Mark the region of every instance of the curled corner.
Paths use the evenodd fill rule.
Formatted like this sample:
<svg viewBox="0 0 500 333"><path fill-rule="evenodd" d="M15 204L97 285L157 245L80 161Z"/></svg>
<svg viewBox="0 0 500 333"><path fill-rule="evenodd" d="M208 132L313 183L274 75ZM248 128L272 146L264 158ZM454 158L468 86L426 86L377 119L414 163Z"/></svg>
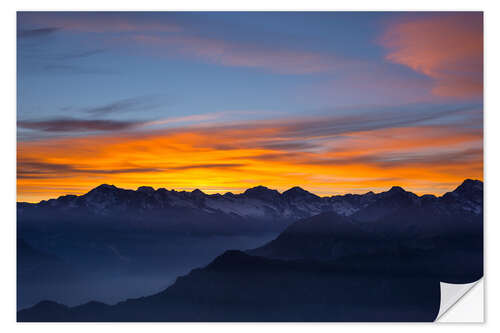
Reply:
<svg viewBox="0 0 500 333"><path fill-rule="evenodd" d="M441 295L439 312L435 320L437 321L455 304L472 288L478 283L481 279L474 282L466 284L452 284L448 283L440 282L440 293Z"/></svg>

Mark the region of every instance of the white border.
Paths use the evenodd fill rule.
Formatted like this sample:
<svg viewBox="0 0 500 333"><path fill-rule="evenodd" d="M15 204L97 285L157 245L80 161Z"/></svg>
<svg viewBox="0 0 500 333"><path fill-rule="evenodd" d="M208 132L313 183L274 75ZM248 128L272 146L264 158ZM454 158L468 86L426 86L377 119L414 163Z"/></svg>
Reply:
<svg viewBox="0 0 500 333"><path fill-rule="evenodd" d="M2 28L0 31L3 48L1 66L2 105L0 127L3 160L1 164L2 188L0 200L2 210L0 249L2 268L1 273L0 312L1 328L3 332L9 332L14 330L44 332L66 332L70 330L76 332L85 332L89 330L106 331L135 332L139 327L143 330L163 332L170 330L177 332L197 330L208 332L245 332L285 330L290 333L301 332L305 329L324 332L340 329L347 331L369 330L373 332L420 332L424 329L436 329L456 332L473 330L483 328L499 330L499 316L494 314L499 310L499 271L494 259L496 253L500 253L499 231L500 215L492 207L499 199L495 196L500 189L499 177L500 169L498 153L500 107L498 100L499 78L499 51L498 34L500 27L499 1L425 0L403 2L394 0L362 1L298 1L294 0L282 1L263 0L243 1L214 0L206 1L147 1L101 1L91 0L76 2L57 0L33 1L4 1L0 12ZM345 10L481 10L485 10L485 200L485 248L486 324L344 324L188 324L45 324L41 325L19 324L15 323L15 241L16 237L15 220L16 180L15 176L16 74L15 58L16 32L15 14L16 10Z"/></svg>

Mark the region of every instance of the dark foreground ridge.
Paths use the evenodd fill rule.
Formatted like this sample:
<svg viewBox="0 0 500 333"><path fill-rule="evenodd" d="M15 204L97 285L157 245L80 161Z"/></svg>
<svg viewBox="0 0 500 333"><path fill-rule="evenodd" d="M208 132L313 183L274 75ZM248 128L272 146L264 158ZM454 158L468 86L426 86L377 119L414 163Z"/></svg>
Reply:
<svg viewBox="0 0 500 333"><path fill-rule="evenodd" d="M159 293L110 305L97 302L71 307L49 301L43 301L32 307L18 312L18 321L309 321L433 321L438 314L440 302L440 281L451 283L469 283L483 277L483 191L482 182L467 180L455 190L438 198L431 196L420 197L396 187L387 192L357 198L363 208L350 215L343 215L331 210L298 220L289 225L277 238L261 247L246 251L226 251L204 267L195 269L188 274L177 279L174 284Z"/></svg>

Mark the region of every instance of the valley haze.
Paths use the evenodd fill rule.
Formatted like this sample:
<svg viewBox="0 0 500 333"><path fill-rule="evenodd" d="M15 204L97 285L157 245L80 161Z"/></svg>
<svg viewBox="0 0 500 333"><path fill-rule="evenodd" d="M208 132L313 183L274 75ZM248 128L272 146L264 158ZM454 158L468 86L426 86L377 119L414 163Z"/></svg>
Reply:
<svg viewBox="0 0 500 333"><path fill-rule="evenodd" d="M459 187L439 197L428 195L418 196L396 186L385 192L335 196L321 198L296 186L282 193L259 185L240 194L206 195L200 191L182 192L140 187L136 190L124 190L111 185L100 185L83 196L64 196L34 204L18 203L18 302L38 305L18 313L20 321L313 321L383 321L432 320L439 309L439 281L464 284L482 277L482 243L483 185L482 181L466 179ZM289 306L268 317L256 309L272 301L266 296L277 292L273 280L278 276L292 284L313 283L330 285L330 292L356 301L350 309L337 314L338 303L323 299L317 307L307 308L306 297L319 297L327 290L313 289L309 295L290 293ZM386 296L389 307L379 314L357 310L356 304L367 291L343 296L331 284L361 283L366 288L373 288L372 283L385 285L393 296L382 294L367 302L378 302ZM99 294L102 303L88 303L82 308L77 305L96 299L63 297L63 290L81 289L92 295L85 283L109 284L111 278L116 287L112 292L133 297L159 292L153 296L107 305L124 299ZM214 283L237 288L219 295L199 291L190 296L195 287L214 274ZM409 283L423 298L404 306L411 295L403 295ZM51 302L39 302L50 297L47 292L57 295L62 303L72 302L76 307L68 307ZM153 288L133 291L126 287L127 279L130 286L145 280ZM250 300L238 290L253 287L261 299ZM178 312L168 314L159 310L165 306L178 308ZM38 296L38 301L23 294L23 288ZM399 312L405 306L416 308L409 312ZM252 287L253 277L260 283ZM201 303L194 300L200 297L206 299ZM226 302L234 304L230 312ZM316 281L319 271L324 277ZM467 257L468 263L457 264ZM254 310L247 309L254 301ZM263 278L271 283L262 285ZM204 309L205 301L212 306ZM140 316L145 310L149 315Z"/></svg>

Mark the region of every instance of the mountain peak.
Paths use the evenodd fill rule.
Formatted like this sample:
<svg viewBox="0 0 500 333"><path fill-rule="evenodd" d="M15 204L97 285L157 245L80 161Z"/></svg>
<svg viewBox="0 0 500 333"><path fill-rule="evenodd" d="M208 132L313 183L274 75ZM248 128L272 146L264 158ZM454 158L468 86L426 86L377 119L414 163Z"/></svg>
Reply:
<svg viewBox="0 0 500 333"><path fill-rule="evenodd" d="M249 198L260 200L260 201L273 202L279 201L281 198L281 194L276 190L270 189L264 186L257 186L246 190L243 194L243 196L245 196Z"/></svg>
<svg viewBox="0 0 500 333"><path fill-rule="evenodd" d="M98 186L94 189L114 189L117 187L114 185L106 184L102 184Z"/></svg>
<svg viewBox="0 0 500 333"><path fill-rule="evenodd" d="M262 185L258 185L258 186L253 187L246 190L245 192L252 191L272 191L271 189L267 188L268 187Z"/></svg>
<svg viewBox="0 0 500 333"><path fill-rule="evenodd" d="M148 194L151 194L155 192L154 188L149 186L141 186L139 187L138 187L137 191L140 192Z"/></svg>
<svg viewBox="0 0 500 333"><path fill-rule="evenodd" d="M87 193L98 193L107 192L118 189L116 186L107 184L101 184L90 191Z"/></svg>
<svg viewBox="0 0 500 333"><path fill-rule="evenodd" d="M288 193L309 193L309 192L305 190L298 186L295 186L289 189L284 192L283 193L283 194Z"/></svg>
<svg viewBox="0 0 500 333"><path fill-rule="evenodd" d="M196 197L204 197L205 195L205 193L199 189L196 189L192 191L191 194Z"/></svg>
<svg viewBox="0 0 500 333"><path fill-rule="evenodd" d="M402 193L406 192L402 187L398 186L394 186L387 192L392 193Z"/></svg>
<svg viewBox="0 0 500 333"><path fill-rule="evenodd" d="M261 185L248 189L243 193L246 195L252 197L262 198L266 197L279 195L279 191L273 190Z"/></svg>
<svg viewBox="0 0 500 333"><path fill-rule="evenodd" d="M42 300L33 306L33 308L52 309L65 309L69 308L67 306L57 302L49 300Z"/></svg>
<svg viewBox="0 0 500 333"><path fill-rule="evenodd" d="M452 192L445 193L445 196L453 196L476 202L482 201L483 195L483 182L479 180L466 179L465 181Z"/></svg>
<svg viewBox="0 0 500 333"><path fill-rule="evenodd" d="M454 191L455 192L461 193L475 191L482 191L483 189L483 182L479 180L465 179L461 185L457 187Z"/></svg>
<svg viewBox="0 0 500 333"><path fill-rule="evenodd" d="M283 192L283 196L287 197L288 198L316 198L317 196L301 188L302 187L295 186Z"/></svg>

